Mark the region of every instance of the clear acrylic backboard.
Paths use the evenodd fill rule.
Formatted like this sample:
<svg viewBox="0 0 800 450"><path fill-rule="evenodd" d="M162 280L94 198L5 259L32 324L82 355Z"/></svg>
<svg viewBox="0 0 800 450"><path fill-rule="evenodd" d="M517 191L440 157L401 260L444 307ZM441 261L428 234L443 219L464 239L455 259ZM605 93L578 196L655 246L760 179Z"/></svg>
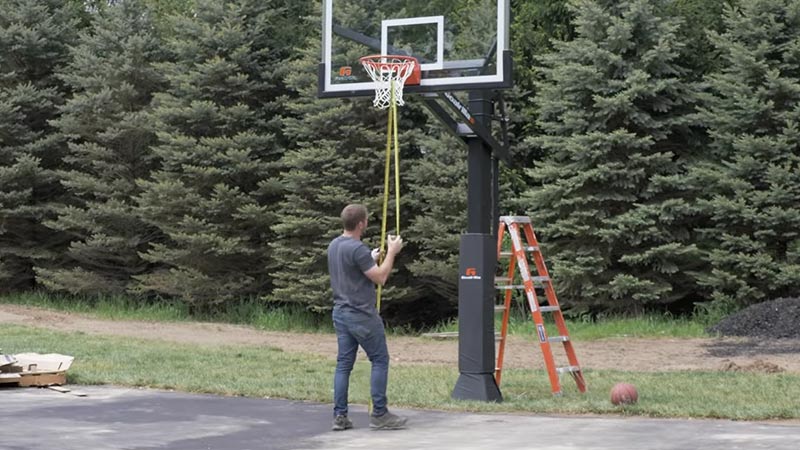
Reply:
<svg viewBox="0 0 800 450"><path fill-rule="evenodd" d="M432 92L511 88L511 60L509 48L509 28L510 0L323 0L322 55L319 71L319 93L321 97L344 97L374 94L374 85L358 60L369 54L413 56L418 59L423 73L419 85L406 87L406 92Z"/></svg>

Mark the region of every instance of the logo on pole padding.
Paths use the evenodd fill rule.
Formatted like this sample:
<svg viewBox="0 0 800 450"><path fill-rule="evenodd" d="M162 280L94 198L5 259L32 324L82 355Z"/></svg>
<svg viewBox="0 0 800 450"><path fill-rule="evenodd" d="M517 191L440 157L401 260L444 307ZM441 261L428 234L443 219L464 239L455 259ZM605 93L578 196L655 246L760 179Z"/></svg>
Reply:
<svg viewBox="0 0 800 450"><path fill-rule="evenodd" d="M477 274L477 268L472 267L465 270L465 274L461 276L462 281L463 280L480 280L481 276Z"/></svg>

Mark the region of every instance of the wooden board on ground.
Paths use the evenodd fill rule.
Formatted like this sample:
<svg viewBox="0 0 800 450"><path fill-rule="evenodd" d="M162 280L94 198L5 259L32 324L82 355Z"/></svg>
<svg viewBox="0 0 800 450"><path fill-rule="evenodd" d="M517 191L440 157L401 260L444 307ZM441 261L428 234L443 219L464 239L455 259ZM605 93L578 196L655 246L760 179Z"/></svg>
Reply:
<svg viewBox="0 0 800 450"><path fill-rule="evenodd" d="M18 383L21 377L22 376L18 373L0 373L0 384L14 384Z"/></svg>
<svg viewBox="0 0 800 450"><path fill-rule="evenodd" d="M66 384L66 372L48 373L23 373L18 381L20 387L40 386L43 387L54 385L61 385Z"/></svg>
<svg viewBox="0 0 800 450"><path fill-rule="evenodd" d="M61 387L57 386L48 386L48 389L58 392L63 393L67 393L71 392L71 389Z"/></svg>
<svg viewBox="0 0 800 450"><path fill-rule="evenodd" d="M454 332L439 332L423 333L422 336L425 337L442 340L449 339L458 339L458 332L456 331Z"/></svg>

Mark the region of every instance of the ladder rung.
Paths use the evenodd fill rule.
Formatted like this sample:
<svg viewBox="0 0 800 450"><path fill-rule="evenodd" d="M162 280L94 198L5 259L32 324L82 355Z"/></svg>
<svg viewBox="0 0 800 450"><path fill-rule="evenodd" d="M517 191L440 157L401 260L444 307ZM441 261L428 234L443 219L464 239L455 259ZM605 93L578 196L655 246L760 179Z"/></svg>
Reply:
<svg viewBox="0 0 800 450"><path fill-rule="evenodd" d="M497 312L504 311L506 310L505 305L495 305L494 307L494 311Z"/></svg>
<svg viewBox="0 0 800 450"><path fill-rule="evenodd" d="M535 246L528 246L523 249L528 252L532 252L539 251L539 247ZM506 257L513 256L515 252L507 251L502 251L504 252L500 252L499 256L502 257Z"/></svg>
<svg viewBox="0 0 800 450"><path fill-rule="evenodd" d="M497 289L507 290L512 289L524 289L524 285L513 285L508 283L511 283L511 278L498 276L494 280Z"/></svg>
<svg viewBox="0 0 800 450"><path fill-rule="evenodd" d="M525 286L523 285L499 285L495 287L498 289L504 290L519 289L524 289Z"/></svg>
<svg viewBox="0 0 800 450"><path fill-rule="evenodd" d="M567 366L563 367L560 367L555 370L559 373L559 374L580 372L581 370L579 366Z"/></svg>
<svg viewBox="0 0 800 450"><path fill-rule="evenodd" d="M499 218L501 219L500 220L508 224L513 223L531 223L531 221L529 217L525 216L503 216Z"/></svg>
<svg viewBox="0 0 800 450"><path fill-rule="evenodd" d="M552 337L548 337L548 342L565 342L569 341L569 337L567 336L550 336Z"/></svg>
<svg viewBox="0 0 800 450"><path fill-rule="evenodd" d="M523 289L525 285L520 285L502 284L505 283L511 283L511 279L508 277L495 277L494 281L498 289ZM531 279L533 282L542 283L551 281L549 276L532 276Z"/></svg>
<svg viewBox="0 0 800 450"><path fill-rule="evenodd" d="M557 306L540 306L540 308L539 308L541 312L548 312L559 311L561 307Z"/></svg>

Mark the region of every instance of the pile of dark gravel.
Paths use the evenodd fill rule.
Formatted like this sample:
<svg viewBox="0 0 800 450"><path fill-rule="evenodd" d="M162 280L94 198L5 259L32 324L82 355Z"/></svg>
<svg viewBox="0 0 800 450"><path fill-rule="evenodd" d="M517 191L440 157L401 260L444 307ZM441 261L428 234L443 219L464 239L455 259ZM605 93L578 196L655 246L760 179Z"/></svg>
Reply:
<svg viewBox="0 0 800 450"><path fill-rule="evenodd" d="M782 298L753 305L727 317L715 325L706 329L709 333L727 336L757 337L766 338L800 338L800 298Z"/></svg>

